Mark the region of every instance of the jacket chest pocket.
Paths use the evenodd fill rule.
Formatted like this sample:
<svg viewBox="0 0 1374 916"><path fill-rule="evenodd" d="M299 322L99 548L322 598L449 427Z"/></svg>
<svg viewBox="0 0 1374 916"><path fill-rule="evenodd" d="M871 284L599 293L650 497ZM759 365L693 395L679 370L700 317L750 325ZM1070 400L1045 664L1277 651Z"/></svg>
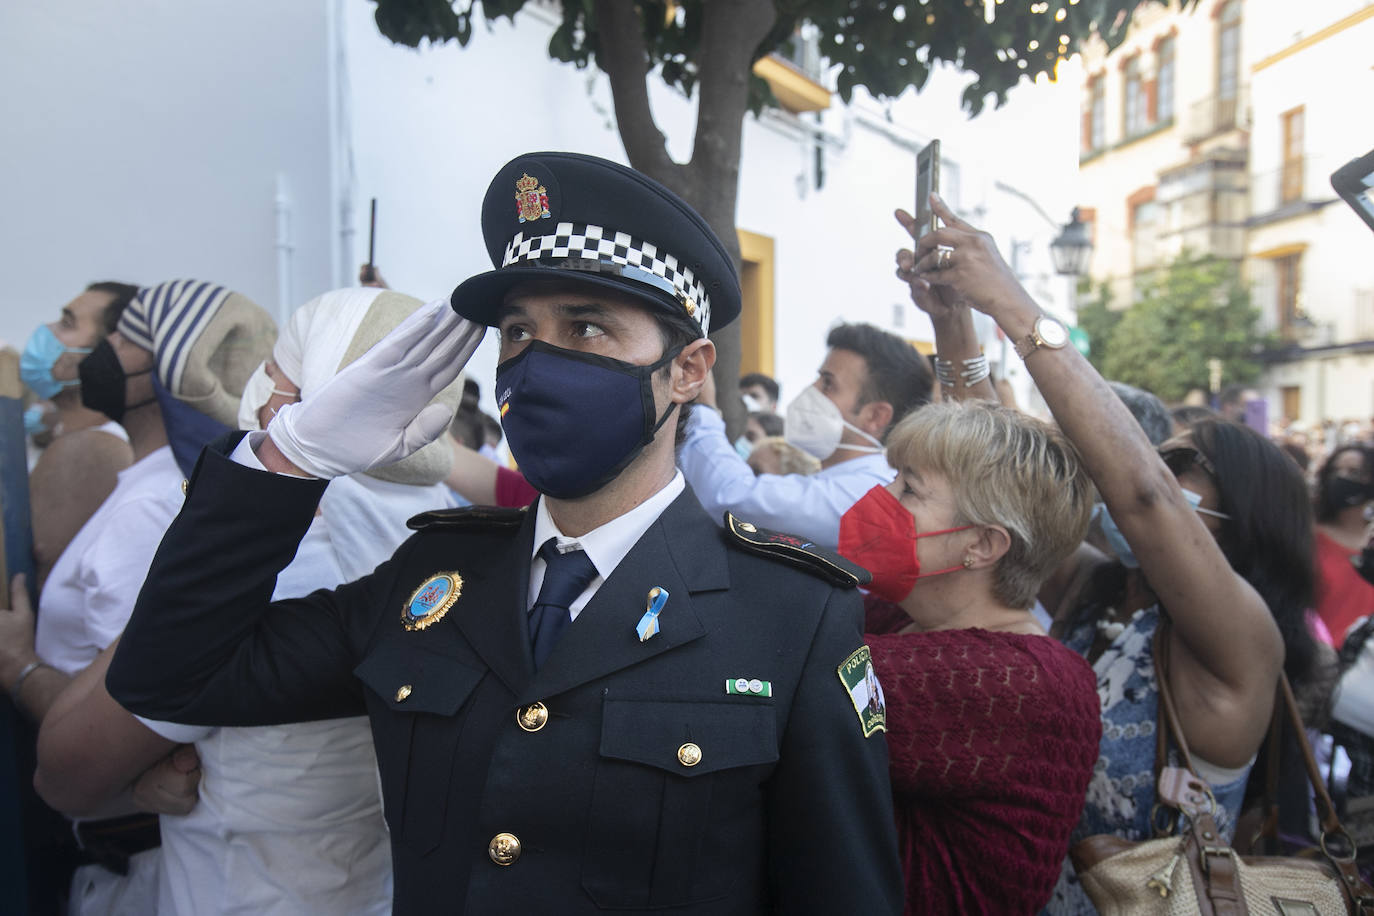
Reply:
<svg viewBox="0 0 1374 916"><path fill-rule="evenodd" d="M771 704L618 700L604 701L600 752L593 789L583 870L583 887L599 906L612 909L675 906L706 901L728 894L741 874L761 880L766 841L762 787L778 758L775 711Z"/></svg>
<svg viewBox="0 0 1374 916"><path fill-rule="evenodd" d="M353 671L369 689L368 705L381 781L386 820L397 843L422 856L442 842L452 766L465 715L464 704L487 672L422 649L386 643L376 646Z"/></svg>

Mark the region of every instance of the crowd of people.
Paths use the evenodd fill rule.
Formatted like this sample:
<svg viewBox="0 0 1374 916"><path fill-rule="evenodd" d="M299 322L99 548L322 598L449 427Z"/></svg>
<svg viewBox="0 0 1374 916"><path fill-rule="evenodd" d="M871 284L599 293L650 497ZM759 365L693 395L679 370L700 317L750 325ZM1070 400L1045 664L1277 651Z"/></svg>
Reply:
<svg viewBox="0 0 1374 916"><path fill-rule="evenodd" d="M1071 849L1101 834L1136 841L1159 835L1160 771L1185 758L1213 796L1215 825L1235 844L1266 783L1279 781L1285 840L1316 843L1296 746L1266 748L1280 682L1292 683L1310 733L1336 737L1324 763L1353 806L1374 796L1374 443L1337 439L1321 457L1251 429L1232 405L1167 407L1150 393L1103 379L1015 279L990 238L931 197L942 227L923 233L903 210L896 274L935 331L933 358L876 326L843 322L827 330L816 382L784 402L775 380L754 372L719 392L710 334L742 309L733 260L705 221L671 192L620 165L572 153L518 156L493 178L481 214L493 267L430 304L389 289L370 264L355 288L323 293L279 327L247 297L212 282L92 283L27 341L20 374L39 405L27 414L35 580L15 579L0 617L0 685L36 732L35 790L71 831L30 820L33 912L88 914L547 912L1092 914L1097 911ZM977 341L974 312L991 317L1022 359L1051 414L1039 420L1008 404ZM491 327L500 339L493 419L463 367ZM725 396L744 400L745 422L733 436L719 408ZM1180 737L1163 735L1166 704Z"/></svg>

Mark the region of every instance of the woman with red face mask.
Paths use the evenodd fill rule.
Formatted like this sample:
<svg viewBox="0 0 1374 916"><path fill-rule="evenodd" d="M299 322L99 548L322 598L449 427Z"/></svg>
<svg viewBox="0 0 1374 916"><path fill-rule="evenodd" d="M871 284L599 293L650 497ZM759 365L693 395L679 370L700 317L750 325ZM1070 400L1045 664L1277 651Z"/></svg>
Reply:
<svg viewBox="0 0 1374 916"><path fill-rule="evenodd" d="M1074 549L1087 531L1093 491L1073 446L1050 425L995 404L946 402L925 407L904 419L888 436L887 455L898 478L865 494L841 519L838 550L873 573L869 596L898 605L908 618L898 632L866 635L885 698L891 775L907 889L906 913L1036 913L1050 896L1097 757L1100 729L1099 704L1092 673L1082 659L1047 636L1028 611L1042 582Z"/></svg>
<svg viewBox="0 0 1374 916"><path fill-rule="evenodd" d="M1276 447L1243 426L1205 422L1156 451L1130 412L1070 341L1064 325L1041 310L1002 259L990 235L970 227L932 194L934 210L944 225L897 254L897 273L934 325L940 374L951 397L980 397L986 378L970 316L975 308L994 319L1030 374L1063 435L1074 444L1101 497L1101 529L1117 560L1081 592L1088 600L1046 600L1059 611L1065 645L1091 662L1101 704L1102 738L1083 810L1071 840L1107 833L1133 842L1152 836L1151 811L1159 799L1155 774L1160 683L1167 678L1178 724L1196 770L1212 787L1217 828L1229 843L1252 764L1269 725L1287 641L1291 677L1300 680L1304 668L1302 610L1311 594L1311 523L1300 472ZM1045 912L1059 916L1096 913L1071 863L1066 860ZM1158 667L1153 648L1158 642L1168 663ZM909 231L915 222L900 210L897 217Z"/></svg>

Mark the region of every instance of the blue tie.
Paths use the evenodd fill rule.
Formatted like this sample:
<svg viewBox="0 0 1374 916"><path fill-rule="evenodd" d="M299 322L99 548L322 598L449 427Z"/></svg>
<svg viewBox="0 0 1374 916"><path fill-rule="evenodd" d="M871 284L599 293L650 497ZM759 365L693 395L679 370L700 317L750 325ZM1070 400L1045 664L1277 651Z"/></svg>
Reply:
<svg viewBox="0 0 1374 916"><path fill-rule="evenodd" d="M551 538L539 548L538 556L546 562L546 570L538 597L529 614L529 626L535 668L541 667L561 634L571 621L570 605L587 587L599 572L583 550L577 549L564 553L560 552L555 538Z"/></svg>

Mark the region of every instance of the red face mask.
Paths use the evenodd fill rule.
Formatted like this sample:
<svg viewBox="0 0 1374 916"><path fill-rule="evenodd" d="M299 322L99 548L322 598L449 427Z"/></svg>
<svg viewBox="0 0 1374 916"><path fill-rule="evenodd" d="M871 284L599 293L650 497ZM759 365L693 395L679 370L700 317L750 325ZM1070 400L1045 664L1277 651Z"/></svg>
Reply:
<svg viewBox="0 0 1374 916"><path fill-rule="evenodd" d="M970 525L936 531L917 533L914 517L885 486L877 485L869 491L841 517L838 550L841 555L867 569L873 575L868 591L883 600L899 603L907 597L919 579L965 569L962 565L921 573L915 542L920 538L936 536L974 528Z"/></svg>

